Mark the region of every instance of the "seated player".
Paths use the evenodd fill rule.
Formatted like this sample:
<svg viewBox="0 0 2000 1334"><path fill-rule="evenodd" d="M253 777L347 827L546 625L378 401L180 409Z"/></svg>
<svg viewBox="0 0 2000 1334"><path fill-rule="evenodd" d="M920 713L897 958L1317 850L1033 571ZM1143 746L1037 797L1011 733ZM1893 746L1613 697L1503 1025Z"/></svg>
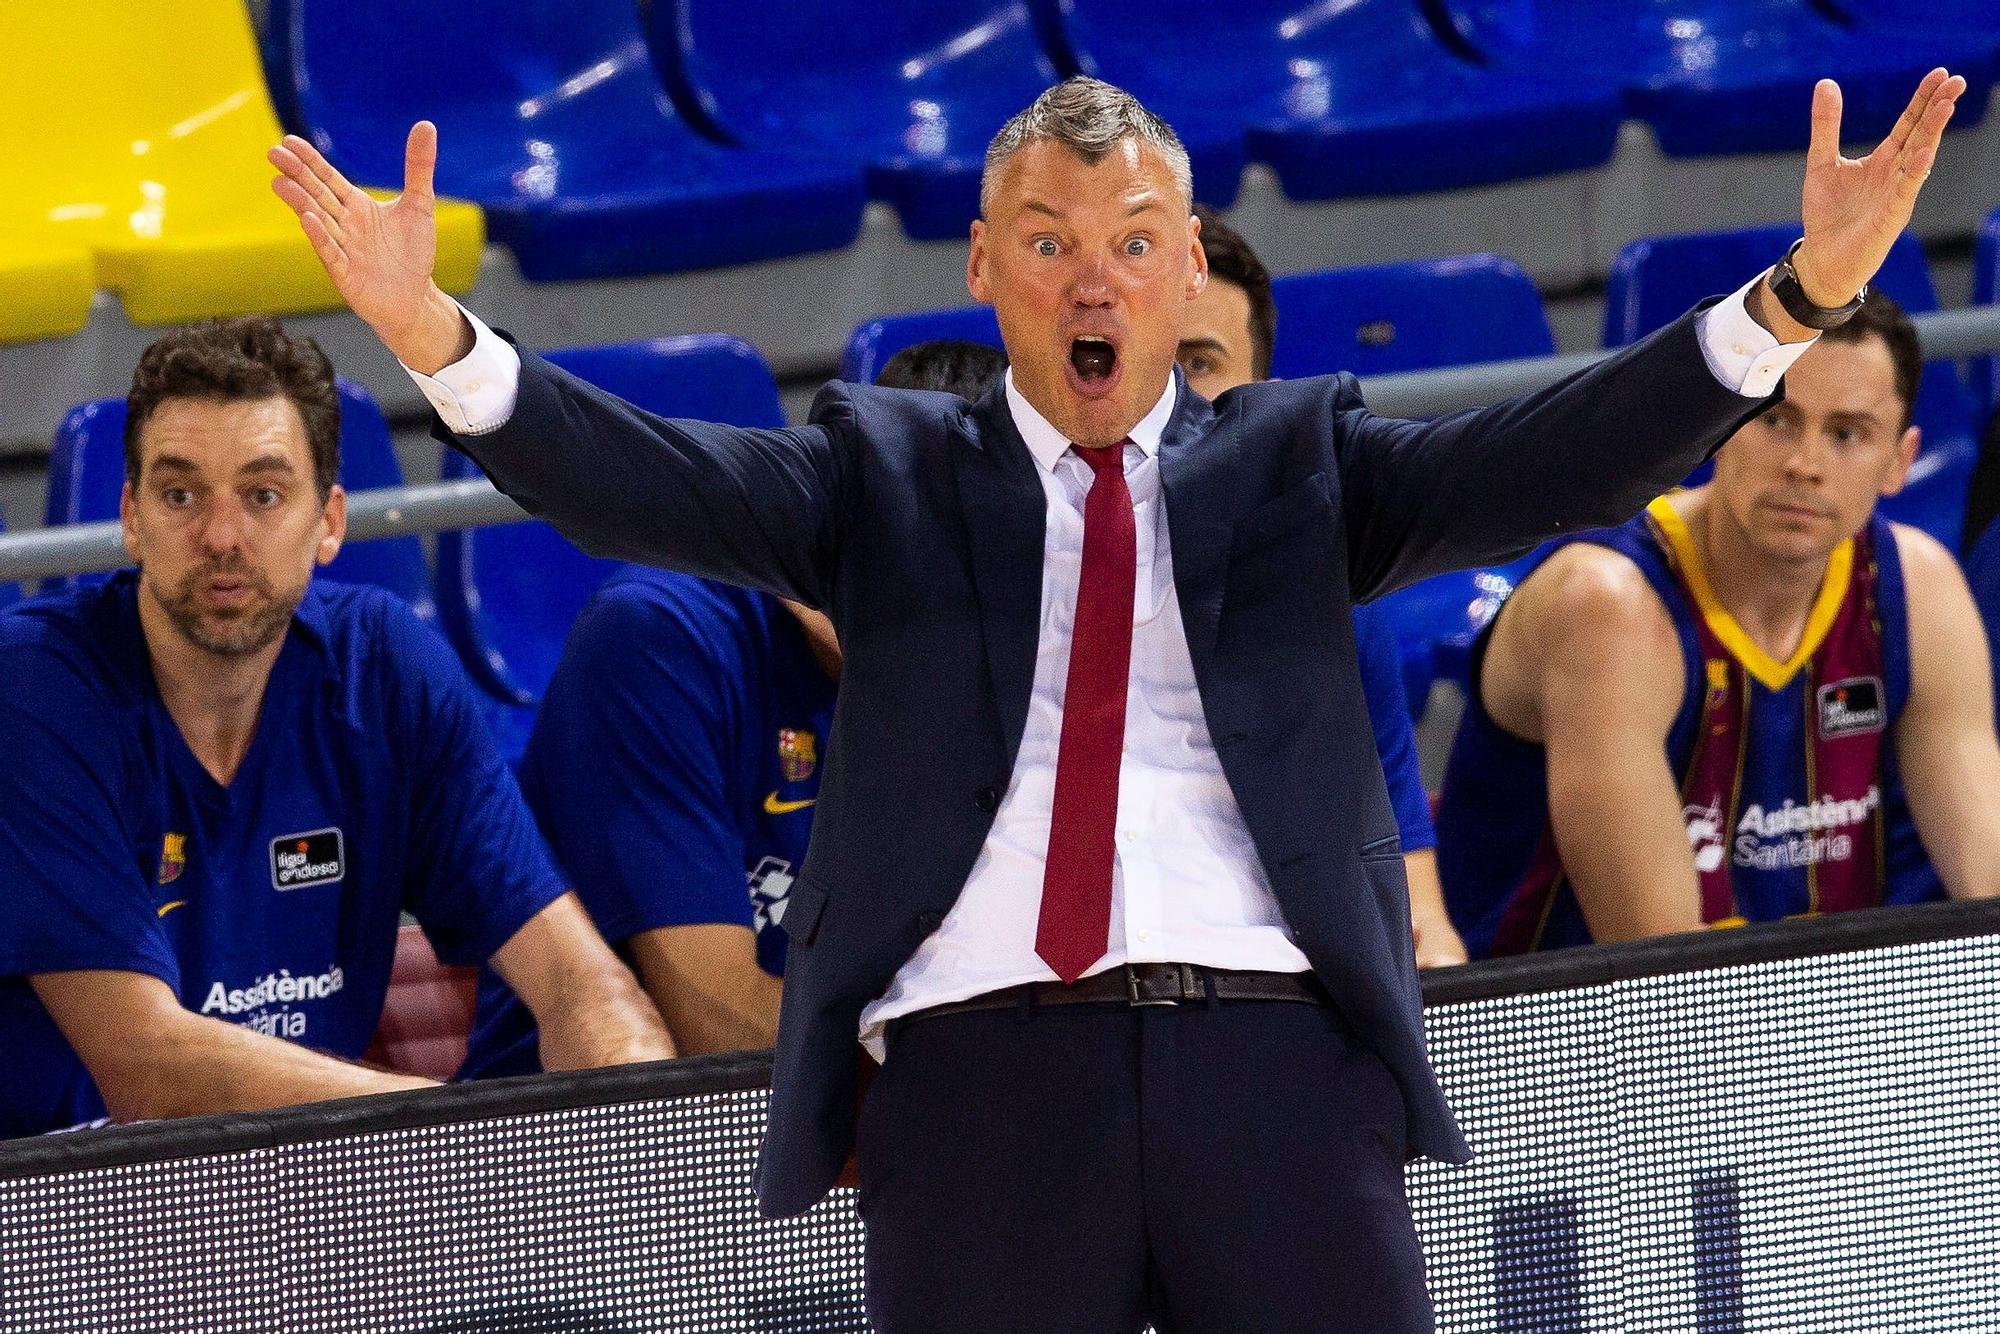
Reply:
<svg viewBox="0 0 2000 1334"><path fill-rule="evenodd" d="M683 1055L769 1047L776 1037L786 945L781 925L792 882L804 860L841 660L831 623L823 614L759 593L635 564L612 573L579 615L541 703L521 767L522 788L561 865L577 885L598 928L632 964ZM475 1023L462 1078L529 1073L538 1068L534 1006L523 1004L503 972L482 971Z"/></svg>
<svg viewBox="0 0 2000 1334"><path fill-rule="evenodd" d="M817 789L821 738L828 736L841 656L830 620L822 613L764 595L639 565L612 574L579 616L543 699L522 765L524 791L561 863L577 881L596 924L634 966L679 1046L687 1054L768 1047L775 1040L786 950L782 919L792 880L804 859ZM885 363L877 383L980 397L1006 368L1005 353L982 344L935 339L901 350ZM477 1017L462 1075L474 1079L536 1070L534 1018L490 970L481 976Z"/></svg>
<svg viewBox="0 0 2000 1334"><path fill-rule="evenodd" d="M1354 621L1362 686L1401 835L1419 968L1465 963L1466 952L1444 908L1436 864L1436 835L1418 765L1414 731L1394 637L1378 612L1366 605L1355 608ZM1278 318L1268 272L1247 241L1205 207L1196 206L1210 275L1206 287L1187 307L1177 358L1193 390L1212 399L1239 385L1269 377Z"/></svg>
<svg viewBox="0 0 2000 1334"><path fill-rule="evenodd" d="M1448 768L1439 820L1446 901L1475 956L1642 937L1926 899L2000 894L2000 744L1996 743L1984 637L1966 583L1948 550L1922 532L1875 517L1876 498L1899 490L1920 443L1910 418L1923 359L1913 325L1891 300L1872 294L1855 317L1822 337L1788 374L1785 399L1745 426L1718 451L1712 482L1662 498L1631 523L1561 541L1521 583L1474 650L1474 686Z"/></svg>
<svg viewBox="0 0 2000 1334"><path fill-rule="evenodd" d="M26 1135L109 1118L124 1121L265 1108L427 1084L360 1064L382 1011L402 911L412 911L447 964L491 960L543 1019L542 1056L554 1068L672 1056L660 1020L559 879L510 775L484 734L459 666L441 641L386 591L311 582L343 542L346 500L338 484L339 403L326 357L267 318L213 322L163 336L142 355L129 396L122 525L137 570L17 606L0 626L0 1048L9 1054L0 1135Z"/></svg>

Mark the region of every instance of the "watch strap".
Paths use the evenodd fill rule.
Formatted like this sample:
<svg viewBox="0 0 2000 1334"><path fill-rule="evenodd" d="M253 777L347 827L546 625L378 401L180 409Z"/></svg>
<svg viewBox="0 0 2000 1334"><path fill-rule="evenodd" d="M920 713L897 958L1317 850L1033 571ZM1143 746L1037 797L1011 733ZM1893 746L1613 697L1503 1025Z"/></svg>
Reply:
<svg viewBox="0 0 2000 1334"><path fill-rule="evenodd" d="M1804 242L1801 238L1795 241L1769 275L1767 285L1788 315L1799 324L1818 330L1827 330L1843 324L1862 306L1869 289L1865 286L1845 305L1831 308L1815 305L1805 294L1793 263L1793 257Z"/></svg>

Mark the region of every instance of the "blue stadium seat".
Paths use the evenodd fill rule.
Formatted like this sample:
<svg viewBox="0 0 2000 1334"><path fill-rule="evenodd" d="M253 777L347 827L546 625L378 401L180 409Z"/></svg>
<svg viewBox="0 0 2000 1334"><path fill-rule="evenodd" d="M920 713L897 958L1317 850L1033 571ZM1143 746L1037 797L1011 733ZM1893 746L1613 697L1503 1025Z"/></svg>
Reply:
<svg viewBox="0 0 2000 1334"><path fill-rule="evenodd" d="M526 744L534 710L558 661L571 621L616 562L589 557L543 522L530 522L438 534L436 582L440 622L476 678L497 700L489 721L504 754L516 762ZM700 335L550 352L549 361L652 412L763 428L785 424L774 378L759 354L743 341L726 335ZM456 449L444 449L440 474L447 479L480 476L477 466Z"/></svg>
<svg viewBox="0 0 2000 1334"><path fill-rule="evenodd" d="M1274 279L1273 292L1280 313L1273 365L1274 377L1295 378L1346 370L1363 377L1496 360L1553 355L1556 349L1537 288L1514 261L1495 255L1470 255L1285 276Z"/></svg>
<svg viewBox="0 0 2000 1334"><path fill-rule="evenodd" d="M1889 131L1924 74L1941 63L1968 75L1972 95L1960 103L1959 126L1978 122L1994 75L1990 45L1929 20L1919 27L1857 32L1806 0L1426 0L1441 26L1496 70L1559 71L1572 80L1621 86L1629 114L1651 124L1663 152L1674 158L1804 150L1809 134L1811 89L1819 77L1835 77L1844 92L1843 137L1850 142L1874 141Z"/></svg>
<svg viewBox="0 0 2000 1334"><path fill-rule="evenodd" d="M2000 54L2000 9L1989 0L1824 0L1828 10L1846 22L1866 32L1928 33L1942 31L1983 42Z"/></svg>
<svg viewBox="0 0 2000 1334"><path fill-rule="evenodd" d="M421 117L438 123L441 143L437 189L481 204L492 236L508 246L531 281L674 271L754 261L845 245L858 233L865 189L857 169L804 154L752 151L711 143L679 116L657 80L632 0L369 0L271 0L265 43L274 96L290 128L307 135L358 183L399 188L407 127Z"/></svg>
<svg viewBox="0 0 2000 1334"><path fill-rule="evenodd" d="M850 383L872 383L890 358L908 347L934 340L958 340L1003 347L996 315L990 306L979 305L882 317L857 327L847 340L839 365L839 378Z"/></svg>
<svg viewBox="0 0 2000 1334"><path fill-rule="evenodd" d="M962 240L978 210L979 178L987 143L1002 124L1057 78L1023 0L991 0L938 6L919 0L793 0L760 8L753 22L730 0L654 0L649 26L655 57L681 104L719 137L745 145L803 149L865 171L870 193L896 207L906 232L914 238Z"/></svg>
<svg viewBox="0 0 2000 1334"><path fill-rule="evenodd" d="M1131 89L1194 144L1246 133L1248 155L1271 166L1294 199L1389 195L1478 185L1603 165L1612 155L1620 115L1616 91L1555 74L1492 70L1465 58L1439 37L1416 0L1364 0L1304 6L1293 0L1245 0L1219 5L1199 0L1040 0L1071 65ZM1218 206L1228 201L1211 194L1198 167L1198 197Z"/></svg>
<svg viewBox="0 0 2000 1334"><path fill-rule="evenodd" d="M52 442L45 521L50 525L116 520L124 481L125 400L109 397L75 407L60 424ZM427 620L436 615L421 538L410 536L349 543L319 576L340 582L372 584L393 591ZM337 383L341 407L342 485L352 492L404 484L388 424L372 396L360 384L341 378ZM73 576L68 580L51 580L46 587L92 582L103 576Z"/></svg>
<svg viewBox="0 0 2000 1334"><path fill-rule="evenodd" d="M1996 209L1984 219L1978 231L1975 246L1973 299L1976 304L2000 306L2000 209ZM1972 360L1972 387L1981 417L1989 417L2000 410L2000 353Z"/></svg>
<svg viewBox="0 0 2000 1334"><path fill-rule="evenodd" d="M1627 344L1675 319L1704 297L1729 292L1778 258L1797 235L1796 227L1782 226L1644 239L1627 246L1614 261L1608 280L1604 339L1607 347ZM1915 423L1924 430L1922 446L1905 488L1879 506L1887 517L1923 529L1955 551L1959 548L1969 482L1978 453L1972 408L1953 363L1933 360L1926 365L1915 411ZM1913 314L1938 310L1938 300L1921 244L1906 233L1893 248L1875 284Z"/></svg>
<svg viewBox="0 0 2000 1334"><path fill-rule="evenodd" d="M1272 373L1283 379L1346 371L1365 377L1490 361L1553 355L1557 348L1535 285L1515 262L1495 255L1472 255L1279 277L1272 283L1279 314ZM1411 709L1420 715L1436 679L1466 680L1472 637L1510 589L1520 561L1497 569L1452 572L1387 595L1378 604L1397 636Z"/></svg>

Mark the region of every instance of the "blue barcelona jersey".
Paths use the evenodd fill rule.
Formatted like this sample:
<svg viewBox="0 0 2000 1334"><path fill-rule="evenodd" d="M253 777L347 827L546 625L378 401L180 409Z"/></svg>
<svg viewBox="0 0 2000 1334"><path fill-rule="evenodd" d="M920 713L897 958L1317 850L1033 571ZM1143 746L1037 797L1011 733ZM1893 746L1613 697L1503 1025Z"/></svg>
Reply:
<svg viewBox="0 0 2000 1334"><path fill-rule="evenodd" d="M414 913L445 963L479 963L564 889L507 768L488 740L455 657L404 605L382 590L311 584L272 668L250 748L229 785L218 784L192 754L157 691L138 618L136 574L127 571L98 586L20 604L0 619L0 1050L7 1052L9 1077L0 1093L0 1136L39 1133L103 1117L103 1099L26 980L37 973L103 969L142 972L165 980L188 1010L351 1059L367 1050L380 1018L402 911Z"/></svg>
<svg viewBox="0 0 2000 1334"><path fill-rule="evenodd" d="M640 932L671 926L723 923L754 929L759 963L770 975L782 975L786 953L782 922L789 890L805 856L836 691L791 612L769 595L635 565L612 574L574 625L539 711L521 770L524 792L561 864L606 939L619 947ZM533 1016L490 970L484 975L464 1077L521 1074L539 1069Z"/></svg>
<svg viewBox="0 0 2000 1334"><path fill-rule="evenodd" d="M1664 500L1623 527L1573 538L1608 547L1632 559L1673 619L1683 658L1684 696L1666 741L1666 759L1682 792L1690 852L1703 888L1703 919L1713 924L1771 920L1879 902L1918 902L1942 896L1942 887L1923 852L1897 780L1893 732L1909 691L1908 629L1901 565L1891 527L1879 517L1834 555L1795 657L1782 664L1763 654L1714 598L1685 527ZM1591 936L1564 874L1549 818L1544 751L1497 726L1475 689L1454 744L1439 811L1439 858L1447 906L1473 957L1589 943ZM1861 761L1836 748L1860 746Z"/></svg>
<svg viewBox="0 0 2000 1334"><path fill-rule="evenodd" d="M1353 617L1357 655L1363 694L1405 854L1435 847L1437 840L1427 791L1421 778L1412 713L1405 690L1400 651L1381 604L1367 604L1354 608Z"/></svg>

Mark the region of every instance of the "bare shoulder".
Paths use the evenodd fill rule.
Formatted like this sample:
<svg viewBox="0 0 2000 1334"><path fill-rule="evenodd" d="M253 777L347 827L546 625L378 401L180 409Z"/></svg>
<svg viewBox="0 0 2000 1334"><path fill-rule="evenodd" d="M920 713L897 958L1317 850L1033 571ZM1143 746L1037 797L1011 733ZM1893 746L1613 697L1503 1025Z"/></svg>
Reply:
<svg viewBox="0 0 2000 1334"><path fill-rule="evenodd" d="M1590 543L1574 543L1556 552L1522 583L1501 613L1480 670L1480 691L1489 716L1505 730L1528 741L1545 742L1549 729L1567 717L1587 715L1602 720L1608 712L1627 722L1652 727L1660 713L1668 723L1681 702L1683 669L1678 638L1670 616L1639 566L1621 553ZM1622 700L1640 701L1636 712L1614 703Z"/></svg>
<svg viewBox="0 0 2000 1334"><path fill-rule="evenodd" d="M1673 621L1642 570L1625 554L1593 543L1577 542L1558 550L1519 586L1507 608L1518 629L1531 635L1542 649L1556 644L1579 650L1601 645L1609 648L1678 651Z"/></svg>
<svg viewBox="0 0 2000 1334"><path fill-rule="evenodd" d="M1911 653L1913 690L1921 696L1937 690L1953 691L1985 674L1987 657L1984 628L1963 572L1951 551L1929 534L1903 524L1891 524L1902 566Z"/></svg>
<svg viewBox="0 0 2000 1334"><path fill-rule="evenodd" d="M1980 621L1966 578L1954 554L1938 540L1922 530L1895 522L1891 525L1902 567L1904 588L1912 638L1919 638L1977 627Z"/></svg>
<svg viewBox="0 0 2000 1334"><path fill-rule="evenodd" d="M1890 527L1895 539L1909 595L1913 599L1923 595L1935 580L1942 580L1948 585L1964 586L1964 575L1956 557L1945 545L1923 530L1900 523L1891 523Z"/></svg>

